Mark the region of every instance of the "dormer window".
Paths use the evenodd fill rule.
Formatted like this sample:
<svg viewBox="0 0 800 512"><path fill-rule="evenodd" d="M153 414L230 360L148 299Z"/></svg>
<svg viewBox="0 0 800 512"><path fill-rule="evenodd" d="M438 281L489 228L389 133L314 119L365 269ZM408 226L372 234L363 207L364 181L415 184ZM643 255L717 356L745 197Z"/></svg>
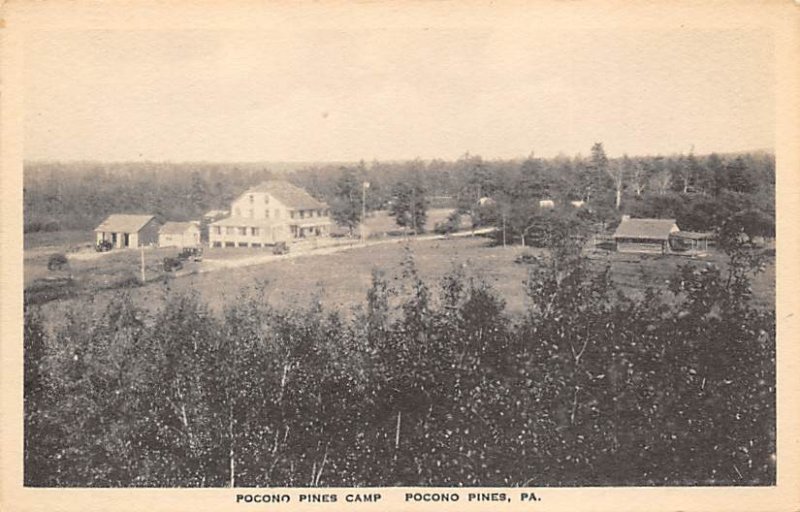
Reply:
<svg viewBox="0 0 800 512"><path fill-rule="evenodd" d="M254 195L250 194L249 196L249 200L251 204L254 203Z"/></svg>

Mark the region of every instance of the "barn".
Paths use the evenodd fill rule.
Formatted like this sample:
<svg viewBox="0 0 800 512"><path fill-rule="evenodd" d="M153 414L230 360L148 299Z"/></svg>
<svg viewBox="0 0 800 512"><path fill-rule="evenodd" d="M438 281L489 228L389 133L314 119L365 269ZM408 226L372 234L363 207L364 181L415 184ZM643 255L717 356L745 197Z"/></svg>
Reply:
<svg viewBox="0 0 800 512"><path fill-rule="evenodd" d="M675 219L633 219L624 217L613 236L618 252L627 253L642 253L665 254L670 251L669 241L672 234L679 232Z"/></svg>
<svg viewBox="0 0 800 512"><path fill-rule="evenodd" d="M197 222L167 222L159 229L159 247L177 247L181 248L188 247L196 247L200 245L200 228Z"/></svg>
<svg viewBox="0 0 800 512"><path fill-rule="evenodd" d="M116 248L137 247L147 245L153 245L158 242L159 224L155 217L151 215L112 214L108 217L94 230L96 235L96 243L103 241L108 241Z"/></svg>

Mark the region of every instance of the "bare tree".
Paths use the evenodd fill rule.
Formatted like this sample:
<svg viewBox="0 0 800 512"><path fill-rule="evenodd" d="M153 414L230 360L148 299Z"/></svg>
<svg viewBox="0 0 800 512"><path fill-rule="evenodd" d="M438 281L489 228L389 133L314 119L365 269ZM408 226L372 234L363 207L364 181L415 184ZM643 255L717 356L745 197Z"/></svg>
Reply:
<svg viewBox="0 0 800 512"><path fill-rule="evenodd" d="M672 182L672 177L670 171L667 169L661 169L654 174L651 179L651 186L656 190L659 195L663 195L670 189Z"/></svg>
<svg viewBox="0 0 800 512"><path fill-rule="evenodd" d="M615 191L615 205L616 209L619 209L621 205L622 192L624 184L627 164L629 163L629 159L625 156L622 161L617 161L612 164L607 166L606 169L607 174L611 177Z"/></svg>
<svg viewBox="0 0 800 512"><path fill-rule="evenodd" d="M636 197L641 197L641 196L646 188L647 182L647 175L645 167L639 160L632 165L629 175L629 182L634 191Z"/></svg>

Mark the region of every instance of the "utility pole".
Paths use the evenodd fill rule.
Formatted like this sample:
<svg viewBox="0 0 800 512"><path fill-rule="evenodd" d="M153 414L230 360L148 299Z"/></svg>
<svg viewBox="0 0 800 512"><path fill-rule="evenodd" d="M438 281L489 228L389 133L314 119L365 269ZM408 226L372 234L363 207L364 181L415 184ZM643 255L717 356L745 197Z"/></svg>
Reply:
<svg viewBox="0 0 800 512"><path fill-rule="evenodd" d="M416 217L415 213L416 201L416 187L412 184L412 189L411 212L411 217L413 231L413 235L416 237L417 234L416 229Z"/></svg>
<svg viewBox="0 0 800 512"><path fill-rule="evenodd" d="M140 244L141 266L141 280L142 284L144 284L146 279L145 272L145 263L144 250L144 246Z"/></svg>
<svg viewBox="0 0 800 512"><path fill-rule="evenodd" d="M506 248L506 215L505 210L503 210L502 215L502 231L503 247Z"/></svg>
<svg viewBox="0 0 800 512"><path fill-rule="evenodd" d="M366 189L370 187L370 183L365 180L362 184L362 206L361 229L361 240L362 244L366 244L366 225L365 227L366 219Z"/></svg>

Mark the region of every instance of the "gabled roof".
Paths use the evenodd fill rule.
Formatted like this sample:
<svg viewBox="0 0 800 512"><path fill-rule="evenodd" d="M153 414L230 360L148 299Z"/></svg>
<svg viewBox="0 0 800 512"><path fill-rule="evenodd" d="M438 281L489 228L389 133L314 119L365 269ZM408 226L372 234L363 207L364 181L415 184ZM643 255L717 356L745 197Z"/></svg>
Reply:
<svg viewBox="0 0 800 512"><path fill-rule="evenodd" d="M112 214L103 221L95 230L97 232L135 233L139 231L148 223L155 218L153 215Z"/></svg>
<svg viewBox="0 0 800 512"><path fill-rule="evenodd" d="M310 209L327 208L326 204L317 200L303 189L285 181L272 180L264 182L247 190L244 194L252 192L265 192L275 197L287 207L294 209Z"/></svg>
<svg viewBox="0 0 800 512"><path fill-rule="evenodd" d="M622 221L615 232L612 238L634 238L662 240L668 240L670 234L679 230L674 219L628 219Z"/></svg>
<svg viewBox="0 0 800 512"><path fill-rule="evenodd" d="M159 232L160 234L171 235L180 235L185 233L188 229L193 228L196 230L200 230L195 223L191 222L167 222L160 228Z"/></svg>

